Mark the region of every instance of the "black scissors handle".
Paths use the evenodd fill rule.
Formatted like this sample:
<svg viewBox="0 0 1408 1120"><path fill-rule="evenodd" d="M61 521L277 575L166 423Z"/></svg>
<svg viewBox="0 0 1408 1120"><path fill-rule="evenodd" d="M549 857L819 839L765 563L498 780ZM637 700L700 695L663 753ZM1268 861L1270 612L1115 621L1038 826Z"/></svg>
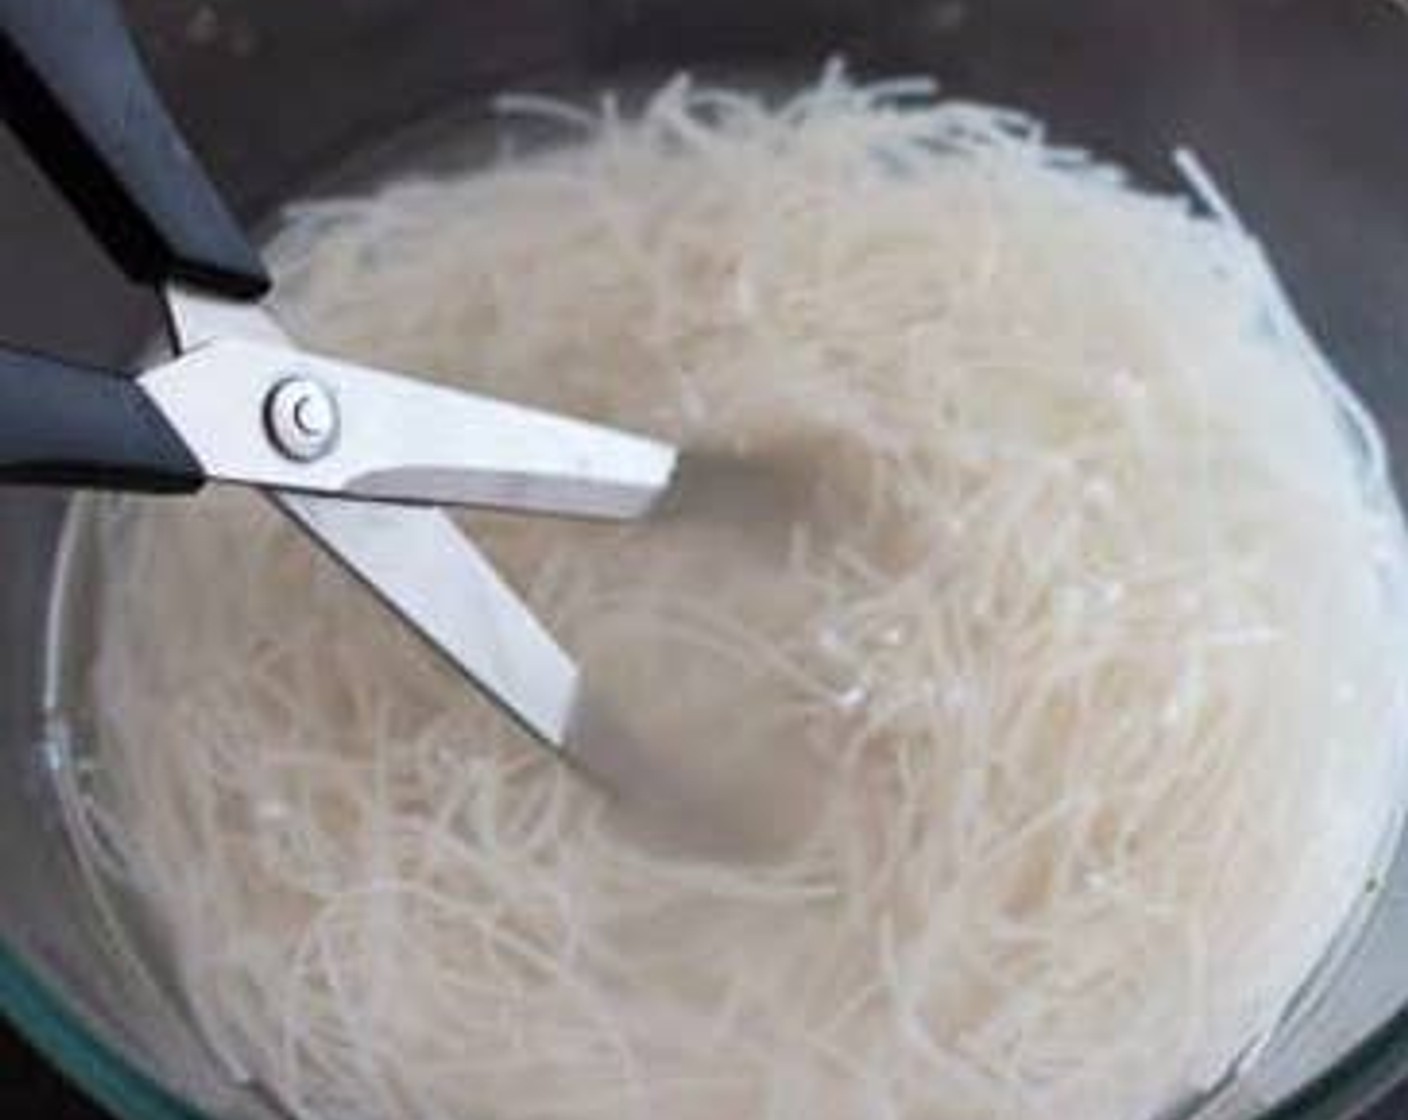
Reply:
<svg viewBox="0 0 1408 1120"><path fill-rule="evenodd" d="M199 489L207 479L201 464L134 378L120 373L80 366L39 354L0 348L0 483L91 488L160 493L189 493Z"/></svg>
<svg viewBox="0 0 1408 1120"><path fill-rule="evenodd" d="M140 59L121 12L113 0L0 0L0 112L30 155L127 275L141 283L182 282L234 298L254 299L267 290L270 282L258 255L184 141ZM137 383L126 376L0 346L0 482L187 493L205 481L200 465Z"/></svg>
<svg viewBox="0 0 1408 1120"><path fill-rule="evenodd" d="M175 279L234 298L255 299L269 288L269 278L257 254L173 122L141 60L121 12L113 0L0 0L0 112L33 158L127 275L141 283L156 284Z"/></svg>

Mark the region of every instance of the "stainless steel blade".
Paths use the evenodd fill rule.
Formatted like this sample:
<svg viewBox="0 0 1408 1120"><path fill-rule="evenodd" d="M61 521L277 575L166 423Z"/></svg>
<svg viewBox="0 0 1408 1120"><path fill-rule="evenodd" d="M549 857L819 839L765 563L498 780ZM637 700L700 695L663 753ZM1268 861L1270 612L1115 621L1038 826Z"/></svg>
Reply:
<svg viewBox="0 0 1408 1120"><path fill-rule="evenodd" d="M277 505L416 631L540 739L561 749L574 722L580 684L577 666L478 550L440 510L374 505L276 492L271 495Z"/></svg>
<svg viewBox="0 0 1408 1120"><path fill-rule="evenodd" d="M168 330L174 352L181 354L221 338L239 338L288 346L296 345L278 321L259 304L232 300L204 293L180 284L168 284L163 291Z"/></svg>
<svg viewBox="0 0 1408 1120"><path fill-rule="evenodd" d="M469 505L587 517L630 518L646 513L668 487L677 457L669 445L613 429L277 345L234 338L218 338L142 375L140 384L180 434L212 478L244 484L398 502ZM307 454L298 444L309 433L298 426L296 410L309 402L321 409L320 426ZM280 416L281 399L296 411Z"/></svg>
<svg viewBox="0 0 1408 1120"><path fill-rule="evenodd" d="M548 746L562 747L574 722L580 684L576 665L507 584L445 514L437 509L371 505L266 489L269 499L368 587L410 627ZM169 288L167 301L174 347L183 352L228 337L256 337L291 346L291 342L274 319L256 306L235 304Z"/></svg>

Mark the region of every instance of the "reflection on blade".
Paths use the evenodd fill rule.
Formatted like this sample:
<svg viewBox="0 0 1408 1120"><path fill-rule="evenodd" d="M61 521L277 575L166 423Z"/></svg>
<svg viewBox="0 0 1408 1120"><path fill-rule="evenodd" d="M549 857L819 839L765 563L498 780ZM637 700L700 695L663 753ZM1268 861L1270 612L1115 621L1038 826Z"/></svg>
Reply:
<svg viewBox="0 0 1408 1120"><path fill-rule="evenodd" d="M574 663L482 555L439 510L373 506L283 493L272 495L276 504L359 578L401 618L538 738L561 749L572 725L579 691L579 673Z"/></svg>

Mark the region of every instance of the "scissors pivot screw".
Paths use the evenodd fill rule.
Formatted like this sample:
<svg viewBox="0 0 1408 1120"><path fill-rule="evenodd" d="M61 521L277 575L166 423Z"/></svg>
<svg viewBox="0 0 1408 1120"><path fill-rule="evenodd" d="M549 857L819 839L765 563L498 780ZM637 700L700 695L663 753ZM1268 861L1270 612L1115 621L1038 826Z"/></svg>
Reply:
<svg viewBox="0 0 1408 1120"><path fill-rule="evenodd" d="M338 439L339 417L336 401L331 392L319 382L308 377L296 376L281 381L270 391L265 403L265 420L271 441L282 454L295 461L306 462L318 459L330 452Z"/></svg>

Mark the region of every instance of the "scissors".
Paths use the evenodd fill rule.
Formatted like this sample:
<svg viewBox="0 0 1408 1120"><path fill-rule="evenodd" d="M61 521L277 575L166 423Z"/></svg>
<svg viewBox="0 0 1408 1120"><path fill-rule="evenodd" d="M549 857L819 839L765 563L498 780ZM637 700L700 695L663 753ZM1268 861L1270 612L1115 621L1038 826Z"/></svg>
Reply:
<svg viewBox="0 0 1408 1120"><path fill-rule="evenodd" d="M584 697L579 667L439 505L485 506L514 511L616 519L643 516L668 489L677 459L674 448L649 438L315 354L299 347L259 302L271 285L263 263L175 126L140 59L120 11L110 0L0 0L0 111L27 151L130 279L158 289L167 313L173 356L133 376L0 347L0 482L188 495L211 481L254 487L462 673L548 747L570 748Z"/></svg>

